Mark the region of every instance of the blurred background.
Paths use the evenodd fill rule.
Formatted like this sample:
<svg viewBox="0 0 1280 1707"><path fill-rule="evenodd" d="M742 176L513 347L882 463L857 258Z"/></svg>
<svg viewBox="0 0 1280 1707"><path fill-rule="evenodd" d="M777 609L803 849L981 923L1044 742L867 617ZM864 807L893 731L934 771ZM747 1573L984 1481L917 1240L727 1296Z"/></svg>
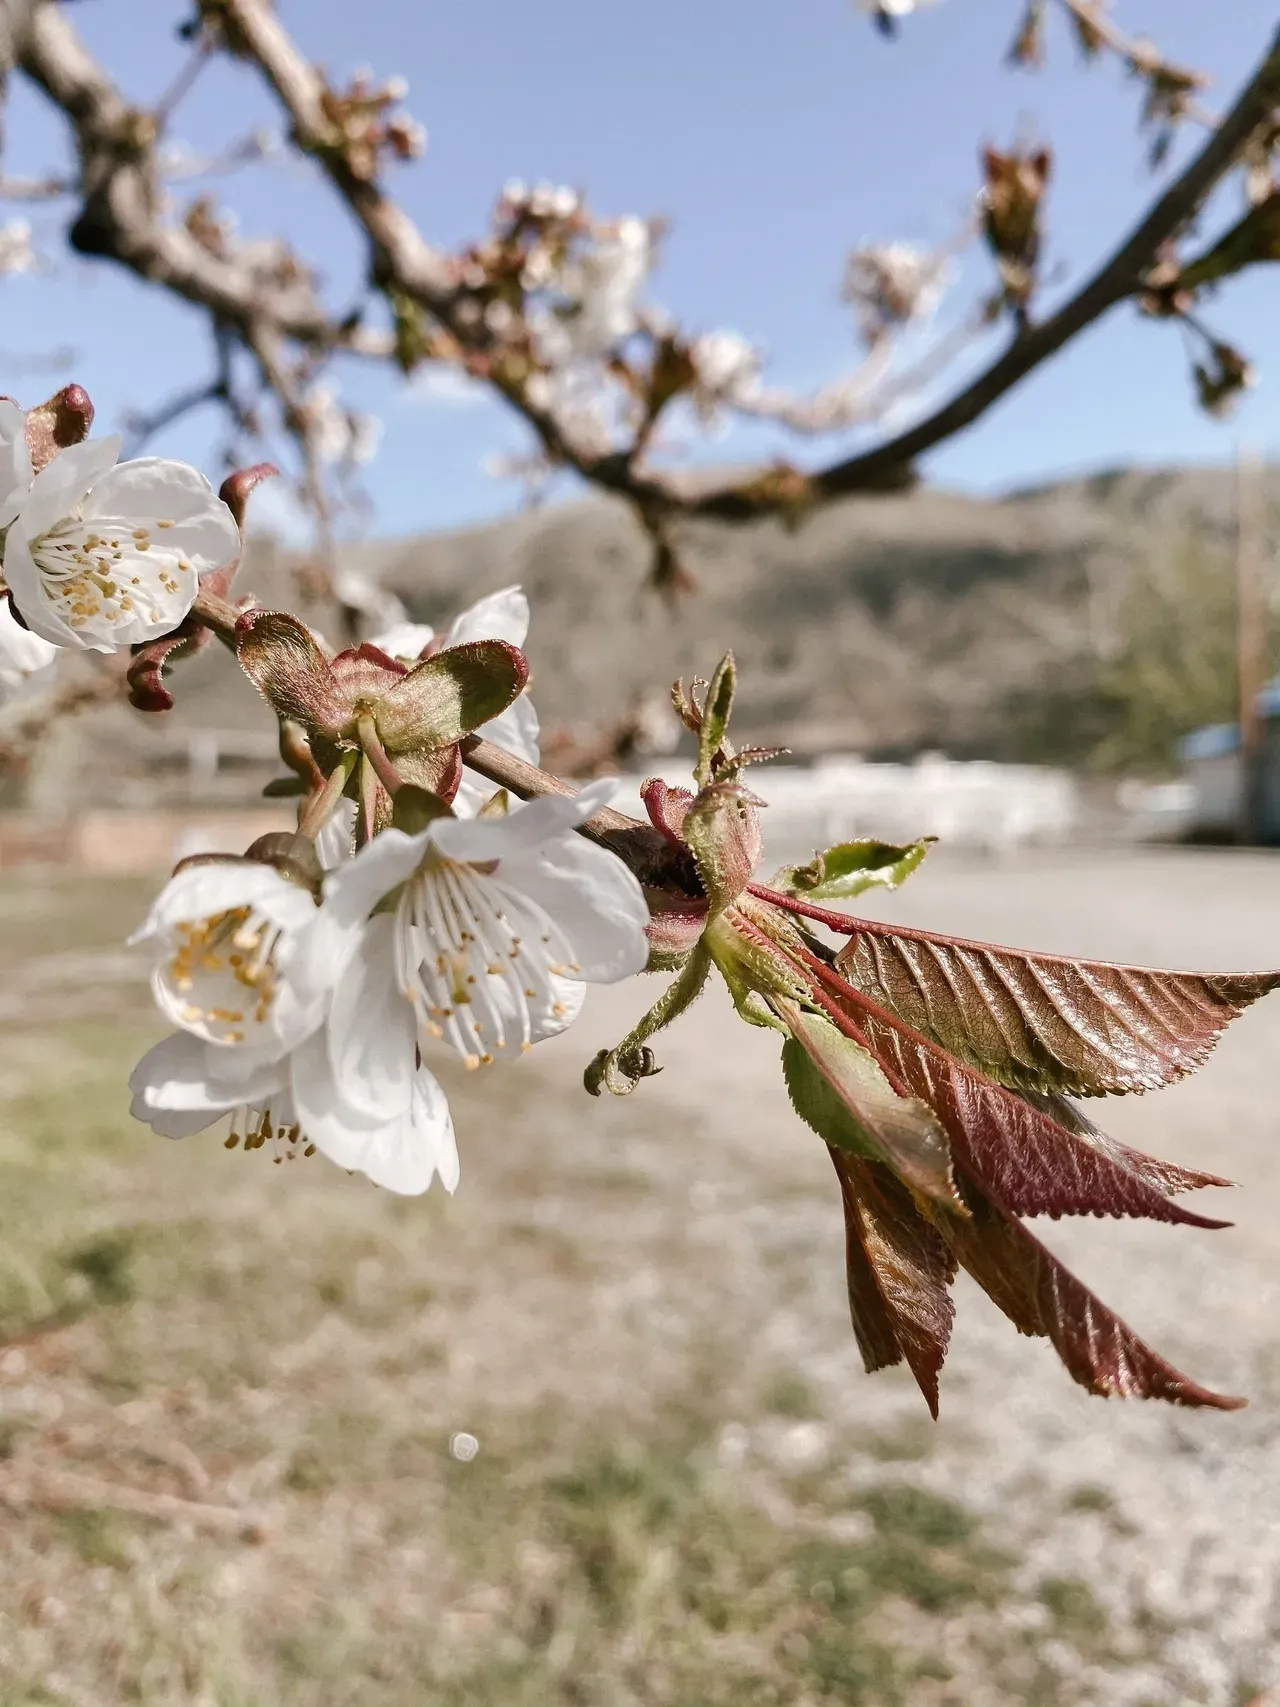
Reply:
<svg viewBox="0 0 1280 1707"><path fill-rule="evenodd" d="M922 871L877 914L972 937L1153 964L1242 969L1280 964L1280 562L1280 319L1269 265L1098 316L963 432L943 433L892 487L725 516L697 510L697 495L810 477L925 420L1071 297L1193 162L1280 23L1258 0L913 6L653 0L642 15L580 0L248 5L339 89L364 65L394 118L374 180L482 298L522 221L577 246L550 287L534 280L516 315L543 384L501 382L493 346L515 336L487 302L482 356L380 282L347 193L336 193L225 7L166 0L4 1L0 389L29 405L74 380L130 453L184 457L211 474L270 455L284 473L254 496L236 595L295 610L338 645L407 618L441 627L483 593L522 584L545 766L569 778L616 773L624 811L647 774L685 780L691 755L666 691L734 647L741 675L735 735L790 752L755 774L777 862L853 835L941 838ZM593 993L581 1023L510 1073L448 1076L464 1171L458 1196L398 1201L316 1159L280 1169L205 1137L168 1146L128 1120L127 1067L160 1033L128 935L175 859L293 823L262 788L279 770L276 734L250 686L216 647L173 669L171 713L132 711L119 672L94 662L2 683L0 769L0 1702L506 1706L510 1704L1205 1704L1280 1702L1280 1365L1274 1268L1277 1017L1248 1012L1197 1080L1105 1111L1116 1137L1240 1181L1226 1233L1099 1223L1049 1227L1047 1240L1183 1368L1252 1402L1232 1416L1090 1400L965 1281L937 1426L902 1371L866 1377L848 1328L837 1183L787 1102L774 1051L708 996L663 1043L664 1073L621 1103L587 1100L580 1071L653 1001L656 980ZM270 310L297 288L339 329L285 352L133 248L85 227L104 159L144 173L144 215ZM1192 247L1273 201L1271 128L1247 189L1225 177L1199 210ZM663 517L601 473L639 433L647 466L691 504ZM982 146L1023 173L1034 243L992 232L1004 178ZM543 407L581 452L549 456ZM1204 68L1213 82L1168 90L1172 66ZM682 377L654 409L660 356ZM1028 163L1052 145L1047 189Z"/></svg>

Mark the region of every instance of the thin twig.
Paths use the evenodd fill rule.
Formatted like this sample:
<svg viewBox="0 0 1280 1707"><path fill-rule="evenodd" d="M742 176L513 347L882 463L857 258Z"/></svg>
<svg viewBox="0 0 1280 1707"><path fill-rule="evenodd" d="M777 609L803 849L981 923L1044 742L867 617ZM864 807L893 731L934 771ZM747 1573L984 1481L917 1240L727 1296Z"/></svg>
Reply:
<svg viewBox="0 0 1280 1707"><path fill-rule="evenodd" d="M257 1542L265 1538L265 1526L260 1516L252 1512L154 1491L138 1489L59 1468L14 1466L0 1471L0 1502L19 1512L34 1507L47 1511L112 1510L168 1522L183 1523L220 1533L232 1533Z"/></svg>
<svg viewBox="0 0 1280 1707"><path fill-rule="evenodd" d="M211 43L207 35L200 35L189 57L152 110L152 114L158 129L162 131L178 105L190 90L209 61L211 50Z"/></svg>

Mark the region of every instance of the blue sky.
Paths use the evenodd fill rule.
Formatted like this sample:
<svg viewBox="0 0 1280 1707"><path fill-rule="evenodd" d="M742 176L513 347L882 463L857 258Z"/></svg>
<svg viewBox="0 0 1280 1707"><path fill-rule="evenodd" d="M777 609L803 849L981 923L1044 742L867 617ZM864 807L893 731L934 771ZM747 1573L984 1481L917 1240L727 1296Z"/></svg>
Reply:
<svg viewBox="0 0 1280 1707"><path fill-rule="evenodd" d="M409 107L431 133L426 160L395 172L394 189L433 241L452 246L483 230L495 190L511 176L577 184L601 213L661 213L672 220L653 294L693 330L735 327L769 351L771 381L809 388L853 361L855 342L837 287L846 251L863 239L943 240L957 225L976 182L975 148L1025 133L1048 136L1059 156L1051 198L1050 301L1098 261L1155 190L1136 134L1137 90L1109 63L1085 72L1060 29L1047 68L1032 76L1003 66L1018 0L943 0L887 43L843 0L646 0L644 7L582 0L277 0L283 19L315 59L341 78L360 63L409 78ZM1180 334L1121 309L925 466L929 479L979 492L1124 461L1226 460L1240 437L1267 451L1280 439L1280 328L1274 271L1258 269L1209 306L1211 323L1258 362L1262 381L1230 425L1208 422L1193 405ZM27 397L43 380L12 368L11 357L71 343L104 425L197 379L210 365L200 316L117 272L62 256L53 276L0 280L0 390ZM341 373L344 395L384 418L384 445L368 476L376 532L462 525L515 508L519 490L483 472L487 456L525 448L523 429L496 403L404 386L352 362ZM254 167L221 186L248 236L283 228L320 264L335 303L352 299L363 256L343 214L307 167ZM1134 32L1148 30L1171 56L1214 71L1212 99L1224 105L1275 27L1273 8L1248 0L1116 0L1115 17ZM172 27L190 9L176 0L83 0L67 14L135 100L153 100L183 60ZM248 68L216 63L184 104L173 133L201 147L274 121L275 112ZM16 174L63 164L66 144L39 96L17 84L10 102L7 170ZM210 411L177 426L151 448L209 463L220 434ZM756 429L721 440L713 454L736 460L777 444ZM34 216L44 247L57 256L61 213L45 208ZM957 301L985 275L977 253L966 264Z"/></svg>

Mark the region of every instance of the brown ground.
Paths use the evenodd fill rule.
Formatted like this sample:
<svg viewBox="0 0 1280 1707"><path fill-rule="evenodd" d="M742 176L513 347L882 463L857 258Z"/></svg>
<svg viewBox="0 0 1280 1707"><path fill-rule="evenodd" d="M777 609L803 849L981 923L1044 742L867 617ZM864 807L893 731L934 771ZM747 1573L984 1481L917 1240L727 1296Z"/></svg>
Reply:
<svg viewBox="0 0 1280 1707"><path fill-rule="evenodd" d="M141 885L0 881L0 1219L0 1502L0 1707L39 1702L345 1707L816 1703L1239 1705L1280 1680L1280 1386L1275 1281L1280 1000L1246 1016L1196 1082L1107 1110L1118 1136L1242 1180L1226 1233L1104 1223L1049 1227L1048 1236L1129 1319L1193 1374L1254 1400L1236 1416L1101 1402L1073 1389L1044 1345L1020 1339L966 1282L937 1427L900 1373L865 1377L846 1327L838 1205L826 1158L787 1108L772 1044L710 997L658 1046L667 1070L625 1102L590 1102L575 1084L583 1063L658 990L656 980L599 993L576 1030L512 1071L451 1076L464 1176L456 1199L396 1200L315 1160L286 1168L223 1151L215 1137L169 1146L128 1123L123 1084L132 1057L158 1032L121 938L145 902ZM1046 854L1007 867L940 859L876 911L998 940L1207 967L1280 964L1280 866L1261 854Z"/></svg>

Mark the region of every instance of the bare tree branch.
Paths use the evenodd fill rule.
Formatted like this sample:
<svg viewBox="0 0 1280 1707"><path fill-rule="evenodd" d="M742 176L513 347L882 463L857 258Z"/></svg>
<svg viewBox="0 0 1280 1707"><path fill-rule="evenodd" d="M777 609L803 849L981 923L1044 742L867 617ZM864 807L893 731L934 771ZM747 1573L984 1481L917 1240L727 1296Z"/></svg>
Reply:
<svg viewBox="0 0 1280 1707"><path fill-rule="evenodd" d="M702 491L643 464L657 412L651 408L630 443L608 449L585 441L531 383L529 364L513 364L480 320L464 263L432 246L380 182L378 151L348 120L365 96L339 96L291 39L268 0L199 0L205 38L255 66L283 109L291 143L321 169L368 244L368 278L398 320L403 307L422 317L424 354L451 362L504 397L533 430L549 464L572 469L590 484L627 500L661 549L670 549L666 525L688 515L737 522L777 512L795 513L849 493L898 489L912 482L915 460L969 426L1045 361L1118 303L1142 294L1148 277L1280 102L1280 35L1201 151L1090 280L1047 320L1026 324L989 367L925 420L878 445L807 476L784 464L755 477ZM306 393L322 360L336 349L403 361L398 336L365 324L361 312L339 319L326 310L303 263L264 268L252 245L228 242L190 216L185 226L168 219L156 156L157 116L130 105L84 47L59 7L39 0L20 63L73 125L79 154L81 207L69 237L80 252L109 258L204 309L251 354L302 454L305 488L323 519L325 499Z"/></svg>
<svg viewBox="0 0 1280 1707"><path fill-rule="evenodd" d="M1280 99L1280 31L1260 65L1204 148L1087 283L1050 318L1027 328L989 368L927 419L882 445L837 464L811 477L814 498L819 501L853 492L880 488L904 473L917 458L970 425L1031 372L1118 303L1138 295L1162 251L1196 217L1253 132L1270 118ZM736 520L742 511L734 493L712 494L694 506L698 513Z"/></svg>
<svg viewBox="0 0 1280 1707"><path fill-rule="evenodd" d="M115 260L146 279L207 310L217 319L244 330L261 318L304 343L327 345L341 340L306 278L273 283L239 260L222 258L197 242L183 227L166 222L153 152L157 131L153 115L131 106L85 48L59 8L46 2L38 5L20 60L23 69L65 114L73 127L79 156L81 208L68 236L79 253Z"/></svg>

